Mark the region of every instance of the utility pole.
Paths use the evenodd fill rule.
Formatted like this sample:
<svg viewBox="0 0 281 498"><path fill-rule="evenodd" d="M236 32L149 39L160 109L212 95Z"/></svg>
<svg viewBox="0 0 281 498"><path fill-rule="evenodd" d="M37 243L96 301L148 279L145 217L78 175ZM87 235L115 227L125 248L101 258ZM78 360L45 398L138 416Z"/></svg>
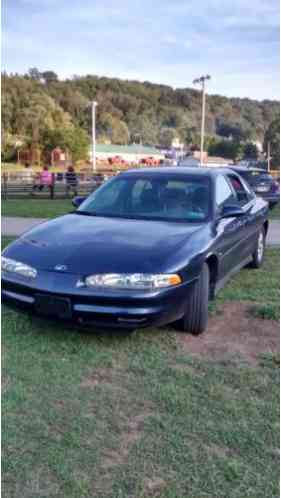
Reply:
<svg viewBox="0 0 281 498"><path fill-rule="evenodd" d="M96 170L96 109L97 105L98 105L96 101L93 101L92 104L92 161L93 171L95 174Z"/></svg>
<svg viewBox="0 0 281 498"><path fill-rule="evenodd" d="M202 89L202 111L201 126L200 157L200 166L203 166L204 143L205 127L205 117L206 101L206 97L205 84L206 80L210 80L212 76L208 75L206 75L199 78L198 78L193 81L193 84L200 84Z"/></svg>

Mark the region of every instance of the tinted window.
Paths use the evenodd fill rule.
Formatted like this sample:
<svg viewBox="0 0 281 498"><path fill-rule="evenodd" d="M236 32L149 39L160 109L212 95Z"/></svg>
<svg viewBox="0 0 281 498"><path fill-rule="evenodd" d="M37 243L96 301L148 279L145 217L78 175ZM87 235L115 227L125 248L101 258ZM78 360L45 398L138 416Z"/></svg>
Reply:
<svg viewBox="0 0 281 498"><path fill-rule="evenodd" d="M131 175L118 177L108 182L102 186L79 206L78 212L86 211L94 215L132 218L170 220L194 222L206 220L209 216L210 210L210 183L208 177L197 176L172 177L168 175L150 175L136 176Z"/></svg>
<svg viewBox="0 0 281 498"><path fill-rule="evenodd" d="M225 204L235 200L232 190L226 179L223 175L219 175L216 179L216 204L219 208Z"/></svg>

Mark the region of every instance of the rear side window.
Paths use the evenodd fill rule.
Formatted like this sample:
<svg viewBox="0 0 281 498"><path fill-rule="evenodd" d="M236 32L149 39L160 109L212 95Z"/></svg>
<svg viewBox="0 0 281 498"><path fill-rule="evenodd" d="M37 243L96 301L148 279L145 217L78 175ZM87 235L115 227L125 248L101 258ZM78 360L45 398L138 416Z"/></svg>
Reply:
<svg viewBox="0 0 281 498"><path fill-rule="evenodd" d="M238 202L240 206L243 206L249 202L253 196L250 189L246 185L246 183L241 181L236 175L228 175L228 177L230 181L237 198Z"/></svg>
<svg viewBox="0 0 281 498"><path fill-rule="evenodd" d="M232 191L231 188L226 179L223 175L219 175L216 179L216 203L217 207L222 207L227 204L232 202L236 200L235 199Z"/></svg>

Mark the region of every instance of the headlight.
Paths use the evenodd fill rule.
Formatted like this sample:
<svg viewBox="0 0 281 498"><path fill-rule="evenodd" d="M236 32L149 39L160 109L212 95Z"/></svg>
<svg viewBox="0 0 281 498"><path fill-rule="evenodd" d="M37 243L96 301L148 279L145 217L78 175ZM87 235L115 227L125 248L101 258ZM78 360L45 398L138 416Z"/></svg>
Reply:
<svg viewBox="0 0 281 498"><path fill-rule="evenodd" d="M182 280L180 276L176 274L102 274L98 275L92 275L87 277L84 282L85 286L89 287L102 288L100 287L108 288L133 289L137 290L166 288L180 284Z"/></svg>
<svg viewBox="0 0 281 498"><path fill-rule="evenodd" d="M1 256L1 267L2 271L18 274L28 278L35 278L37 275L37 270L25 264L15 260Z"/></svg>

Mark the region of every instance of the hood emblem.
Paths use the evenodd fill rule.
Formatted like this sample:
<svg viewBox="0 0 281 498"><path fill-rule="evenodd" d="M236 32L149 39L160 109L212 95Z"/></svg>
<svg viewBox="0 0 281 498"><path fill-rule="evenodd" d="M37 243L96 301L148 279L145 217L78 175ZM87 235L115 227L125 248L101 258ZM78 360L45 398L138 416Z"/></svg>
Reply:
<svg viewBox="0 0 281 498"><path fill-rule="evenodd" d="M66 271L67 269L67 267L68 266L59 264L57 265L53 268L57 271Z"/></svg>

